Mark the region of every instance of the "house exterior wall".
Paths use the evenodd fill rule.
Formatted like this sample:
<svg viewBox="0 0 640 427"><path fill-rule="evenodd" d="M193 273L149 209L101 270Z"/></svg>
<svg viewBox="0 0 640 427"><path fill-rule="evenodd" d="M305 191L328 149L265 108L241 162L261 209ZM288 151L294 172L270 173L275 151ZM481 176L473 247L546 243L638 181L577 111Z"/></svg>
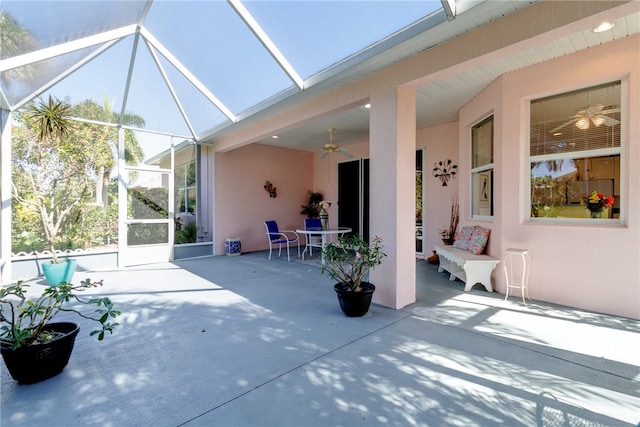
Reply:
<svg viewBox="0 0 640 427"><path fill-rule="evenodd" d="M302 227L303 223L300 206L308 202L308 192L313 186L313 161L312 156L303 155L301 151L280 148L259 144L255 144L225 153L215 153L215 216L215 254L224 254L225 239L231 237L241 238L242 251L255 251L269 249L263 220L277 220L280 229L293 229ZM263 187L267 179L277 188L277 197L272 199Z"/></svg>
<svg viewBox="0 0 640 427"><path fill-rule="evenodd" d="M426 200L437 200L426 207L426 251L440 239L434 232L448 225L451 194L457 189L461 212L460 225L477 224L492 229L487 252L500 259L504 248L523 247L531 251L533 258L530 293L532 298L640 319L640 198L639 99L632 95L639 93L640 42L637 35L516 71L500 77L460 109L458 122L417 130L416 147L426 146L425 174ZM528 168L526 161L528 99L564 92L625 77L628 90L623 166L624 190L623 223L619 225L545 224L526 221ZM295 127L299 123L360 105L377 93L392 92L401 86L416 87L507 56L543 41L555 40L600 19L599 13L612 6L599 2L541 2L511 16L417 55L371 75L238 130L216 141L216 166L227 163L224 171L216 170L216 178L238 170L261 169L251 184L245 176L240 181L263 191L261 185L265 179L271 179L281 192L279 179L261 175L284 170L269 161L280 156L263 156L264 147L251 154L240 155L249 163L244 164L235 157L218 162L219 158L243 149L268 135ZM491 114L495 116L494 172L494 216L489 221L470 218L470 127ZM327 200L336 200L335 158L327 164L315 154L309 168L295 180L309 180L298 189L299 200L290 206L298 206L306 201L306 191L312 189L322 192ZM264 235L233 225L233 220L261 225L263 218L246 218L250 214L235 215L219 204L232 199L232 194L217 186L225 195L217 195L216 215L224 214L217 222L217 248L223 247L225 236L246 232L256 243L243 242L243 249L252 250L265 249L258 241ZM430 164L449 157L458 163L459 177L444 188L429 174ZM398 234L413 233L414 223L400 224L396 233L386 234L385 239L395 239ZM495 288L504 293L504 278L500 265L493 273ZM281 212L295 225L301 220L296 209L283 207ZM382 302L397 309L402 306L396 301L408 301L401 295L393 294L394 302ZM389 274L392 286L399 286L393 275ZM414 169L412 157L411 164L396 166ZM590 18L579 23L577 15ZM413 193L414 189L409 184L405 190ZM252 204L248 201L240 203L247 208ZM384 191L373 186L370 191Z"/></svg>
<svg viewBox="0 0 640 427"><path fill-rule="evenodd" d="M423 234L423 245L425 257L431 257L434 245L443 243L438 230L449 228L452 197L459 197L458 192L460 181L458 176L450 180L447 186L443 186L440 180L432 175L433 164L449 158L453 163L459 165L458 146L458 121L441 125L417 130L417 149L423 148L425 152L423 171L423 185L424 189L423 202L424 217Z"/></svg>
<svg viewBox="0 0 640 427"><path fill-rule="evenodd" d="M532 258L529 294L535 299L640 319L640 183L639 101L637 95L640 91L640 36L635 36L507 74L497 80L461 109L459 126L461 217L461 224L478 224L491 229L490 243L487 250L490 255L500 258L503 250L510 247L529 248ZM627 92L623 94L623 161L625 166L622 175L624 203L621 224L540 223L527 221L529 165L526 161L528 116L528 100L620 79L626 79ZM470 218L470 166L470 127L492 111L494 115L495 215L491 221L476 221ZM493 276L495 287L500 292L506 291L502 270L495 270Z"/></svg>

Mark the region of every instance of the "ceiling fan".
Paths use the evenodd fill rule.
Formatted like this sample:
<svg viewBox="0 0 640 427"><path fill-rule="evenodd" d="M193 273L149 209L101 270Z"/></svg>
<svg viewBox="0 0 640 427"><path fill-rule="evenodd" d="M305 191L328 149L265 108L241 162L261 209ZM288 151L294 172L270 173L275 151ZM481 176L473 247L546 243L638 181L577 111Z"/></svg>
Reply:
<svg viewBox="0 0 640 427"><path fill-rule="evenodd" d="M610 114L620 112L620 108L616 108L612 106L606 108L602 105L594 105L578 110L574 116L572 116L570 120L555 128L549 131L549 133L554 133L567 126L574 123L577 128L584 130L589 129L593 125L598 127L604 124L606 126L613 126L620 123L618 120L607 115Z"/></svg>
<svg viewBox="0 0 640 427"><path fill-rule="evenodd" d="M342 155L347 158L352 158L353 156L349 151L345 149L340 147L333 142L333 134L336 129L330 128L329 131L330 139L330 143L324 144L323 148L324 152L320 157L322 159L333 153L338 153Z"/></svg>

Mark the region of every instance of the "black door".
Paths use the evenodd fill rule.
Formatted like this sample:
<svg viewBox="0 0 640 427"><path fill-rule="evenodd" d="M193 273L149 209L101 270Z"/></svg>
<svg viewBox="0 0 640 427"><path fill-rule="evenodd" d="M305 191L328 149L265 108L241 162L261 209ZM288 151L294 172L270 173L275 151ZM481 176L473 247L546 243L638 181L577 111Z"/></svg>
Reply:
<svg viewBox="0 0 640 427"><path fill-rule="evenodd" d="M365 239L369 239L369 159L363 159L346 162L338 163L338 226L352 228L353 233L362 234Z"/></svg>

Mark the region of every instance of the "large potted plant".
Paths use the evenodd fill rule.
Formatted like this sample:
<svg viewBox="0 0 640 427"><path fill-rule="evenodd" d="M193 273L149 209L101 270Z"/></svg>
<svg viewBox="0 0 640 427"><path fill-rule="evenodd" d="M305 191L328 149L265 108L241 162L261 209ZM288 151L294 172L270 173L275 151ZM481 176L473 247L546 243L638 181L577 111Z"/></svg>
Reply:
<svg viewBox="0 0 640 427"><path fill-rule="evenodd" d="M51 251L52 261L42 265L44 275L50 285L56 286L62 283L71 281L76 269L76 261L72 259L59 260L55 247L59 237L59 233L64 222L72 212L72 208L79 203L85 187L79 183L77 178L86 173L86 155L80 147L73 148L68 139L72 127L71 116L71 105L49 96L48 101L40 100L30 105L24 114L23 128L18 130L26 132L31 136L23 138L25 143L15 148L16 152L21 160L14 164L13 181L19 184L14 186L12 194L15 200L40 216L45 238Z"/></svg>
<svg viewBox="0 0 640 427"><path fill-rule="evenodd" d="M338 243L330 243L323 248L324 263L321 271L330 275L331 278L338 281L334 286L341 308L345 315L352 317L362 316L368 312L373 294L376 286L364 280L370 270L380 264L386 255L382 250L382 239L376 236L370 244L359 235L338 237Z"/></svg>
<svg viewBox="0 0 640 427"><path fill-rule="evenodd" d="M51 322L59 312L72 312L83 318L95 321L99 324L98 328L89 334L102 340L107 332L112 333L118 323L112 323L113 319L120 315L120 311L115 310L110 299L106 297L96 297L82 298L78 294L90 289L102 286L102 281L93 282L87 278L78 285L63 283L55 287L46 287L37 299L29 299L27 295L29 286L21 281L0 289L0 351L11 376L20 383L28 384L44 380L60 373L67 364L80 326L72 322ZM87 314L74 307L78 305L93 306L92 314Z"/></svg>

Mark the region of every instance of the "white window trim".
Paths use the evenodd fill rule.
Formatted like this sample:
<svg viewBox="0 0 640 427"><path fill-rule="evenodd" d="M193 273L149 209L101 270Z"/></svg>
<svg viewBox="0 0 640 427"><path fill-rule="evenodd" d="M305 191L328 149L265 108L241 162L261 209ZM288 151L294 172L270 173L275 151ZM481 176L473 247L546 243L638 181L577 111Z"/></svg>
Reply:
<svg viewBox="0 0 640 427"><path fill-rule="evenodd" d="M491 221L494 219L494 215L484 215L474 214L473 211L474 206L473 203L473 177L475 173L479 173L491 170L493 173L493 179L495 182L495 163L493 162L474 168L470 169L469 182L469 196L470 218L475 220L486 221ZM469 142L471 147L470 154L470 165L473 164L473 128L479 124L492 117L493 119L494 130L493 135L495 135L495 115L493 111L490 112L469 126ZM493 204L495 197L494 191L492 191L490 200L494 213L496 208ZM495 156L495 141L492 136L492 148L493 156Z"/></svg>
<svg viewBox="0 0 640 427"><path fill-rule="evenodd" d="M531 223L609 225L623 225L626 221L626 207L628 195L626 191L627 183L626 159L628 155L627 146L627 120L629 111L628 106L628 77L614 77L608 82L621 81L620 118L620 146L613 148L582 151L558 154L534 156L535 161L543 161L567 158L578 158L595 157L609 155L620 155L620 211L619 218L604 219L576 218L555 218L531 217L531 166L532 158L530 154L531 128L531 101L541 98L573 91L581 89L569 89L543 95L525 98L525 159L524 178L526 195L524 199L525 205L525 221ZM596 84L602 84L607 82L592 83L583 85L582 89L586 89Z"/></svg>

